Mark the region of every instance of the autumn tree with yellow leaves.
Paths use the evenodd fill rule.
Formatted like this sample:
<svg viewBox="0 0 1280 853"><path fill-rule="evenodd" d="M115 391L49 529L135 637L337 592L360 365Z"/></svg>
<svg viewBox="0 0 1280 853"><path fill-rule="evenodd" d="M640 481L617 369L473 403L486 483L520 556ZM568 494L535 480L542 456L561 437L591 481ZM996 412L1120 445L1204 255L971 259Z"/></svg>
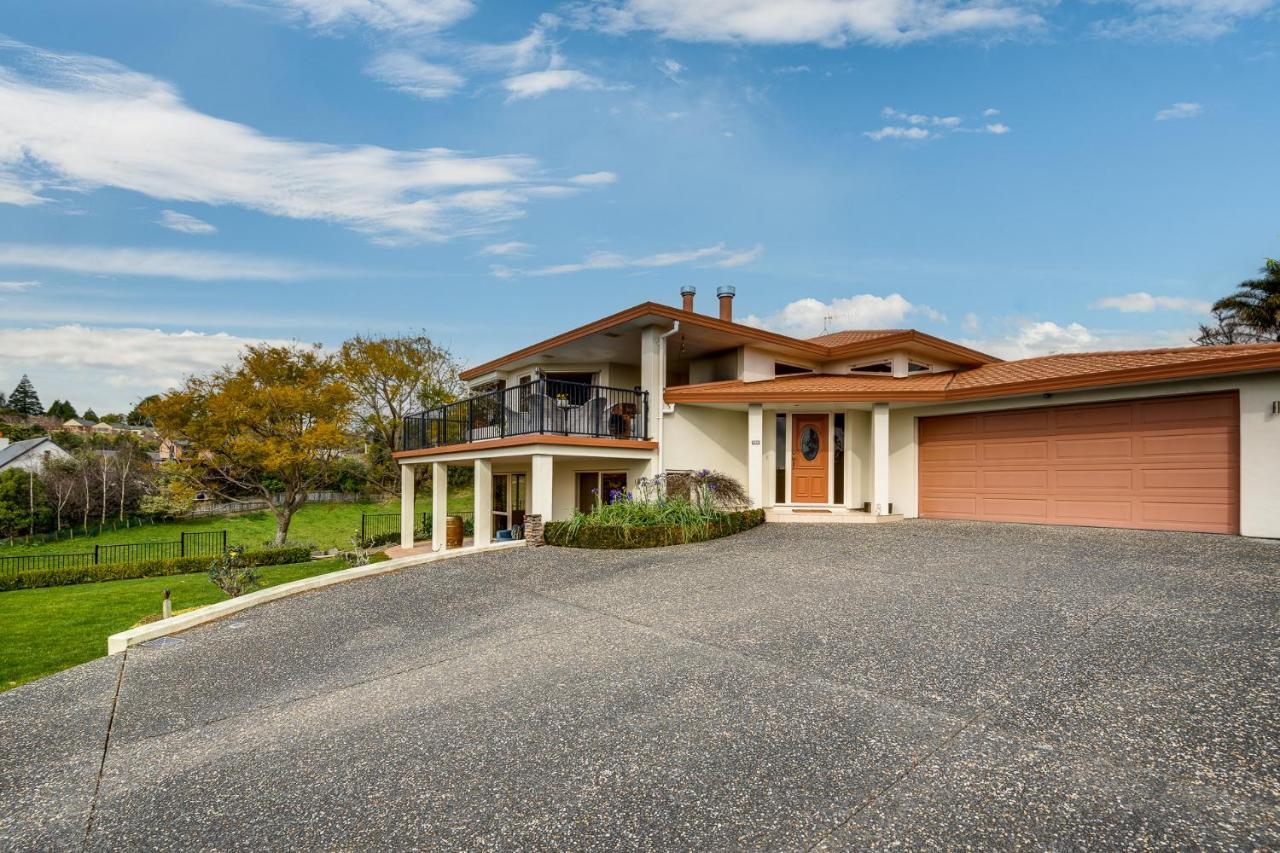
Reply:
<svg viewBox="0 0 1280 853"><path fill-rule="evenodd" d="M285 543L293 515L306 501L308 493L328 484L350 439L346 431L355 411L355 395L340 372L337 357L324 355L319 347L260 345L247 347L238 364L226 366L208 376L187 378L182 386L145 405L145 413L164 437L187 440L197 450L182 463L190 475L216 490L221 498L231 501L268 500L276 517L276 545Z"/></svg>

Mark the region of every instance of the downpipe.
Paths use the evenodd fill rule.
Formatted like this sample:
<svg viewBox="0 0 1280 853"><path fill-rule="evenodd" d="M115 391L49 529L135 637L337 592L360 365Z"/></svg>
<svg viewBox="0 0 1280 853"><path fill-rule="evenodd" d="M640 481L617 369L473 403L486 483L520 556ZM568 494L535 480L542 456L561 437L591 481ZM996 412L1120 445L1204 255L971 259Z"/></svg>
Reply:
<svg viewBox="0 0 1280 853"><path fill-rule="evenodd" d="M667 371L667 339L678 332L682 326L678 319L673 322L673 328L659 336L660 346L660 361L658 398L656 402L658 418L656 420L656 439L658 443L657 476L665 473L665 444L663 440L664 427L665 387ZM655 401L651 399L650 406L655 405Z"/></svg>

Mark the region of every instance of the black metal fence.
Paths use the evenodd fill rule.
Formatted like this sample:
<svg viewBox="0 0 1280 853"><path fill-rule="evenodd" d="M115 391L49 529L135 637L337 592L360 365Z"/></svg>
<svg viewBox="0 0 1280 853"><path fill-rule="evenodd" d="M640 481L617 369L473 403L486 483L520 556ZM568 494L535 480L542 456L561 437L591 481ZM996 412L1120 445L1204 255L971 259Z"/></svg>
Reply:
<svg viewBox="0 0 1280 853"><path fill-rule="evenodd" d="M544 379L539 379L404 417L403 449L414 450L529 434L551 434L620 439L647 439L648 393L637 389L625 389Z"/></svg>
<svg viewBox="0 0 1280 853"><path fill-rule="evenodd" d="M373 514L361 514L360 540L366 542L376 538L400 533L401 528L401 518L399 513L377 513ZM429 511L415 513L418 531L430 531L432 515ZM450 515L462 516L464 523L464 530L469 534L474 532L474 512L465 511L446 513Z"/></svg>
<svg viewBox="0 0 1280 853"><path fill-rule="evenodd" d="M0 574L10 575L39 570L77 568L91 565L132 563L152 560L219 555L227 549L227 530L218 531L184 532L177 541L167 541L102 545L95 545L92 551L61 554L40 554L6 557L0 557Z"/></svg>

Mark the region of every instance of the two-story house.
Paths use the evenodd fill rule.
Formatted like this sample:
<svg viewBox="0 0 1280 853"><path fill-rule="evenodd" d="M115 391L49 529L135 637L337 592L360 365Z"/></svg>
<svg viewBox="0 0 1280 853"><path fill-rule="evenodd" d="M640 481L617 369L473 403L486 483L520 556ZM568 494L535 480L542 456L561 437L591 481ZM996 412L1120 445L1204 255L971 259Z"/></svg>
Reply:
<svg viewBox="0 0 1280 853"><path fill-rule="evenodd" d="M695 288L685 286L681 308L647 302L463 371L473 397L405 419L405 447L395 455L402 467L404 530L413 530L414 466L432 465L434 542L443 542L448 465L475 466L476 542L484 542L530 513L561 520L614 490L631 490L638 478L661 472L710 468L738 478L771 521L864 521L924 517L1198 531L1280 537L1280 343L1066 354L1008 361L914 330L857 330L800 339L733 322L733 287L720 287L715 317L694 310Z"/></svg>

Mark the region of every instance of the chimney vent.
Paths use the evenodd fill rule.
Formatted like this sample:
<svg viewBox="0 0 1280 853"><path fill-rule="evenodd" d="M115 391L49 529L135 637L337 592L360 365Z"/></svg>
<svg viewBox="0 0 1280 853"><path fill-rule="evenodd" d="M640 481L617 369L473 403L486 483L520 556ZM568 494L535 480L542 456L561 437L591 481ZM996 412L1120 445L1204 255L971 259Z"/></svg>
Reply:
<svg viewBox="0 0 1280 853"><path fill-rule="evenodd" d="M694 298L696 294L696 287L692 285L683 285L680 291L683 303L682 307L684 311L692 313L694 310Z"/></svg>
<svg viewBox="0 0 1280 853"><path fill-rule="evenodd" d="M736 291L735 287L731 285L722 285L716 290L720 305L720 320L728 322L732 322L733 318L732 304Z"/></svg>

